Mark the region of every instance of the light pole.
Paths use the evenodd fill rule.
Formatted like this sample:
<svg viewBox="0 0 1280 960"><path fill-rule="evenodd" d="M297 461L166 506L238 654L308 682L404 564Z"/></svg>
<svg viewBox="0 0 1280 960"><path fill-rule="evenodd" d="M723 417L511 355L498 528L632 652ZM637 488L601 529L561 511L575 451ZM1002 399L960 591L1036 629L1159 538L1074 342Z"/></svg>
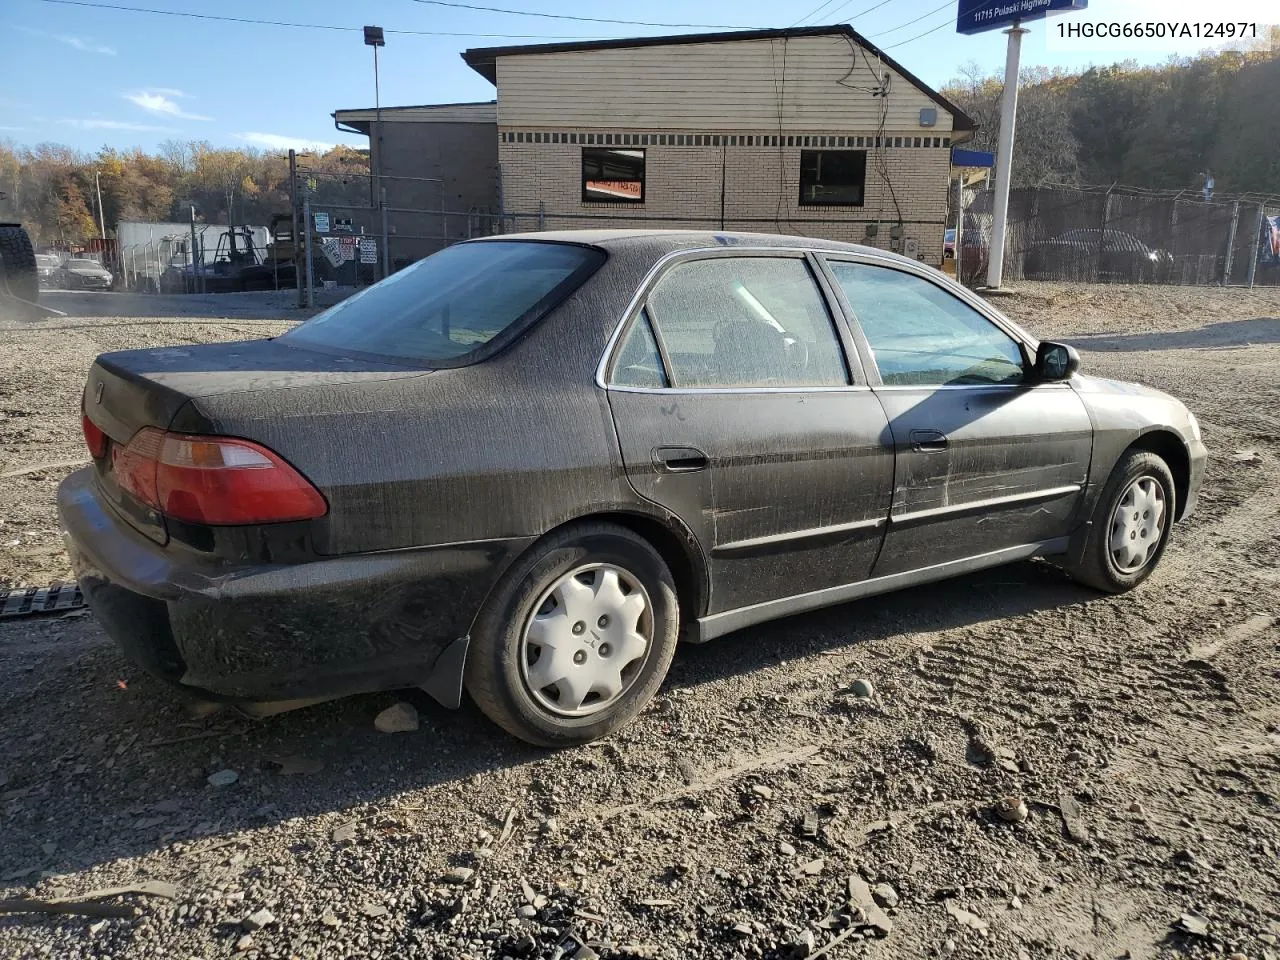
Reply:
<svg viewBox="0 0 1280 960"><path fill-rule="evenodd" d="M372 175L371 180L371 207L379 196L382 141L381 132L380 96L378 66L378 48L385 46L384 31L380 26L369 26L364 27L364 43L373 48L374 75L375 81L375 120L373 136L371 142Z"/></svg>
<svg viewBox="0 0 1280 960"><path fill-rule="evenodd" d="M997 290L1001 287L1011 178L1011 164L1014 141L1021 39L1028 31L1015 19L1010 29L1005 31L1008 37L1004 86L1001 104L1001 118L996 165L993 227L988 256L987 287Z"/></svg>
<svg viewBox="0 0 1280 960"><path fill-rule="evenodd" d="M95 170L95 187L97 196L100 232L102 240L106 240L105 231L105 221L100 184L100 172Z"/></svg>

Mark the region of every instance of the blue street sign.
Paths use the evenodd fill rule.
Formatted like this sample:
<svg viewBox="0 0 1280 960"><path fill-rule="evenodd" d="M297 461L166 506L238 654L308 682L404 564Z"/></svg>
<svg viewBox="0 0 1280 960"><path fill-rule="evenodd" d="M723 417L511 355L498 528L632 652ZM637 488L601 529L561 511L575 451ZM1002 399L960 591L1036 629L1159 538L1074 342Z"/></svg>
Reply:
<svg viewBox="0 0 1280 960"><path fill-rule="evenodd" d="M972 34L1005 27L1016 21L1025 22L1045 17L1049 14L1083 10L1087 8L1088 0L959 0L957 15L957 33Z"/></svg>

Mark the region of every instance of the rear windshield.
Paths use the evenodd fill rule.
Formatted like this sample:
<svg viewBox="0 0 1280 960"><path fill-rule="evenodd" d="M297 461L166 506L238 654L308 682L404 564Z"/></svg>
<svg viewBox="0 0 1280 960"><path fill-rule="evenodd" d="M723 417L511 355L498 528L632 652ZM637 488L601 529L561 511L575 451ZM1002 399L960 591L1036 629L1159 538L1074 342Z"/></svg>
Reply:
<svg viewBox="0 0 1280 960"><path fill-rule="evenodd" d="M596 270L605 257L600 251L578 245L532 241L485 241L451 246L358 293L284 335L284 339L308 346L451 365L465 363L488 345L499 346L557 304Z"/></svg>

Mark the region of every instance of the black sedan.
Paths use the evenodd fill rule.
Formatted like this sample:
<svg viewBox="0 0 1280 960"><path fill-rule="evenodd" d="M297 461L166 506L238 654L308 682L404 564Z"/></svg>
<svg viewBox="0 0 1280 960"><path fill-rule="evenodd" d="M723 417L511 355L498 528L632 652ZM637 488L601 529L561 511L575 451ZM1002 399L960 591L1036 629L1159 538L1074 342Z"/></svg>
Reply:
<svg viewBox="0 0 1280 960"><path fill-rule="evenodd" d="M88 374L82 426L94 464L68 477L58 499L78 577L95 614L128 654L157 675L203 696L239 701L298 700L417 685L454 707L466 691L489 716L515 735L544 746L586 742L634 717L660 686L680 637L697 643L778 617L1035 556L1055 557L1080 582L1113 593L1137 586L1158 563L1174 522L1192 511L1207 456L1194 418L1179 401L1147 388L1080 375L1072 348L1037 340L935 270L879 250L812 239L716 232L554 232L470 241L439 252L276 338L101 355Z"/></svg>
<svg viewBox="0 0 1280 960"><path fill-rule="evenodd" d="M112 274L96 260L85 258L72 258L64 262L56 275L58 285L67 290L111 290L114 280Z"/></svg>
<svg viewBox="0 0 1280 960"><path fill-rule="evenodd" d="M1130 233L1114 229L1072 229L1031 246L1024 259L1023 276L1029 279L1047 279L1128 283L1166 282L1171 277L1174 263L1172 253L1150 246Z"/></svg>

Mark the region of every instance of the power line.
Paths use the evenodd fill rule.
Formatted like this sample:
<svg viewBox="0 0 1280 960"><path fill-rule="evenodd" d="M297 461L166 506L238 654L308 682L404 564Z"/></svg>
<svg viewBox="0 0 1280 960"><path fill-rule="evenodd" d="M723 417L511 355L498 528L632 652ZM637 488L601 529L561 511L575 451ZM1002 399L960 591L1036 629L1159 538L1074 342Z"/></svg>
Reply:
<svg viewBox="0 0 1280 960"><path fill-rule="evenodd" d="M814 17L824 9L839 1L840 0L826 0L821 5L793 22L789 27L794 27Z"/></svg>
<svg viewBox="0 0 1280 960"><path fill-rule="evenodd" d="M903 41L885 46L883 49L891 49L908 44L940 30L952 24L951 18L949 18L936 26L913 37Z"/></svg>
<svg viewBox="0 0 1280 960"><path fill-rule="evenodd" d="M914 19L874 35L876 37L881 37L916 23L952 6L955 0L947 0L942 5Z"/></svg>
<svg viewBox="0 0 1280 960"><path fill-rule="evenodd" d="M681 28L739 29L733 25L715 24L654 22L577 16L562 14L554 14L477 5L443 0L414 0L419 3L449 8L498 13L570 21L652 27Z"/></svg>
<svg viewBox="0 0 1280 960"><path fill-rule="evenodd" d="M858 19L891 2L891 0L881 0L881 1L862 11L849 17L849 21ZM852 5L855 0L848 0L840 6L829 13L833 18Z"/></svg>
<svg viewBox="0 0 1280 960"><path fill-rule="evenodd" d="M89 0L39 0L43 2L99 9L152 14L255 25L263 25L346 32L360 32L362 27L351 27L329 24L323 24L236 17L183 11L166 10L93 2ZM601 39L596 37L459 32L386 29L385 33L418 36L452 36L467 37L563 40L578 40Z"/></svg>

